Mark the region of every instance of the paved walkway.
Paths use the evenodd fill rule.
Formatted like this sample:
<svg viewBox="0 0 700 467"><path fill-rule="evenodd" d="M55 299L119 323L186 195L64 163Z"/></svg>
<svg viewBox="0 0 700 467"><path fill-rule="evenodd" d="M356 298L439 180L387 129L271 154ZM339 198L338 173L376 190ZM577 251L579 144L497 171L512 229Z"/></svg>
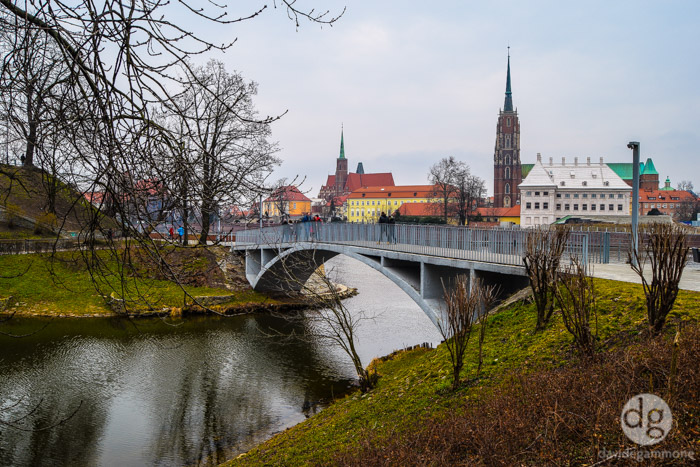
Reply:
<svg viewBox="0 0 700 467"><path fill-rule="evenodd" d="M612 264L592 264L592 273L593 277L641 284L641 280L637 274L632 270L629 264L610 263ZM700 263L689 263L686 267L680 280L679 288L685 290L700 291ZM650 267L647 267L649 273L648 277L650 280Z"/></svg>

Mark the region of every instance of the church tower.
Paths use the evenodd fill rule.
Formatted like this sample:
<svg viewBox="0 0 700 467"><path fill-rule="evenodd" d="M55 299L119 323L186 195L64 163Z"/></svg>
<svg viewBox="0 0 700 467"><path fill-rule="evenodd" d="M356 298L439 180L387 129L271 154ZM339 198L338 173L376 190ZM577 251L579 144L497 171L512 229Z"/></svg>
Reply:
<svg viewBox="0 0 700 467"><path fill-rule="evenodd" d="M340 153L336 163L335 182L335 196L341 196L344 192L345 185L348 177L348 161L345 157L344 150L344 138L343 129L341 126L341 134Z"/></svg>
<svg viewBox="0 0 700 467"><path fill-rule="evenodd" d="M504 108L499 113L494 155L494 207L512 207L519 203L520 197L518 186L522 181L522 174L520 158L520 128L517 110L513 109L510 68L510 57L508 52L507 76Z"/></svg>

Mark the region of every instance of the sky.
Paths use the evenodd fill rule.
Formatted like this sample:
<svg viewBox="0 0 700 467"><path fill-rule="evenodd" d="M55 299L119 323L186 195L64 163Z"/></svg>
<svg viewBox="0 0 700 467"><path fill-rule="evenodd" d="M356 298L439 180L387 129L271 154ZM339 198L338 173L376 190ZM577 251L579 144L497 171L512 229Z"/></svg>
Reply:
<svg viewBox="0 0 700 467"><path fill-rule="evenodd" d="M331 13L347 12L331 27L301 21L297 29L281 7L270 2L267 9L255 19L205 31L215 42L237 41L232 48L195 58L198 63L214 57L260 85L254 102L262 115L285 115L273 125L272 139L279 142L281 163L273 178L305 178L303 189L315 197L328 174L334 173L342 125L345 137L345 152L351 172L362 161L366 172L393 172L395 184L425 184L430 166L448 155L467 163L473 173L483 178L491 195L493 187L493 158L497 117L504 102L507 56L510 45L513 102L519 113L521 128L521 163L533 163L538 152L559 162L561 157L624 162L633 160L627 142L640 141L642 161L651 156L662 180L691 180L700 188L700 125L698 111L700 107L698 47L700 43L700 1L597 1L575 2L547 1L374 1L298 0L299 8L329 9ZM235 2L232 14L248 13L261 3L249 0Z"/></svg>

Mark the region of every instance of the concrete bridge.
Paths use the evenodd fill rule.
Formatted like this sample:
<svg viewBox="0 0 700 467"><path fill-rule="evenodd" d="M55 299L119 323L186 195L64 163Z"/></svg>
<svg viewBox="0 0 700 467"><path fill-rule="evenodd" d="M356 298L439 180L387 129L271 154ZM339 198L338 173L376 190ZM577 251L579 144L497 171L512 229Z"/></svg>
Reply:
<svg viewBox="0 0 700 467"><path fill-rule="evenodd" d="M468 229L463 227L377 224L303 223L238 232L232 250L246 252L246 277L254 289L261 291L280 291L299 290L319 265L339 254L353 258L379 271L406 292L421 308L437 327L443 301L443 283L447 286L458 274L466 274L471 282L477 277L488 283L497 283L505 293L527 286L527 280L522 260L527 230ZM572 234L565 256L576 255L588 262L587 235Z"/></svg>

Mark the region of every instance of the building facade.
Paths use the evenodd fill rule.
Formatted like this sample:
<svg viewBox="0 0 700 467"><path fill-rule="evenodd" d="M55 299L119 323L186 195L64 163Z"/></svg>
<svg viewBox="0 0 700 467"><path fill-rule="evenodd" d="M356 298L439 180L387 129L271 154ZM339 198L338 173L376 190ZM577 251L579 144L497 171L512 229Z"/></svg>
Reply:
<svg viewBox="0 0 700 467"><path fill-rule="evenodd" d="M293 220L301 218L304 214L311 212L311 200L301 192L297 187L291 185L281 187L275 190L268 198L263 201L263 215L266 217L274 217L280 220Z"/></svg>
<svg viewBox="0 0 700 467"><path fill-rule="evenodd" d="M550 224L568 216L602 219L630 215L631 189L601 158L599 163L591 163L590 157L583 163L579 163L578 158L568 163L563 157L561 164L555 164L550 157L548 164L543 164L539 152L536 162L520 185L521 199L520 226L527 227Z"/></svg>
<svg viewBox="0 0 700 467"><path fill-rule="evenodd" d="M494 153L494 207L500 208L515 206L520 200L520 193L518 187L522 181L522 173L520 159L520 129L518 113L513 107L511 88L510 63L510 56L508 55L507 75L504 108L499 113L496 131L496 139Z"/></svg>
<svg viewBox="0 0 700 467"><path fill-rule="evenodd" d="M405 203L435 203L436 195L439 191L435 185L410 185L408 186L379 186L360 188L349 195L345 203L345 210L349 222L362 223L372 223L377 221L383 211L389 216L396 211Z"/></svg>

